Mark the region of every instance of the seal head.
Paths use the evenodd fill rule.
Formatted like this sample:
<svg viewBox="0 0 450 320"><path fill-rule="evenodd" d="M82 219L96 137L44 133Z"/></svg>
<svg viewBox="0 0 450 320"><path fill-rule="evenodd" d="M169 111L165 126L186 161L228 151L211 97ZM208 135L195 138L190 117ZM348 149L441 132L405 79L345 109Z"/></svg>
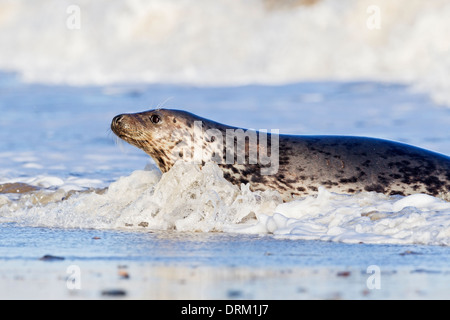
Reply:
<svg viewBox="0 0 450 320"><path fill-rule="evenodd" d="M200 159L200 163L212 159L223 150L216 149L216 154L213 149L219 141L211 136L207 137L197 132L198 137L195 136L196 130L202 132L213 129L225 131L225 129L234 127L225 126L210 120L202 118L185 111L179 110L156 109L144 112L129 114L121 114L114 117L111 124L111 130L120 138L144 151L152 157L162 172L167 172L174 164L178 159L192 159L198 146L202 148L202 154L198 155ZM216 148L222 148L218 144Z"/></svg>
<svg viewBox="0 0 450 320"><path fill-rule="evenodd" d="M172 158L171 151L174 145L173 140L171 137L172 132L181 127L179 124L182 120L181 118L182 114L175 116L161 109L157 109L145 112L130 114L121 114L114 117L111 124L111 129L118 137L135 146L141 149L153 158L162 172L167 172L173 166L174 162Z"/></svg>

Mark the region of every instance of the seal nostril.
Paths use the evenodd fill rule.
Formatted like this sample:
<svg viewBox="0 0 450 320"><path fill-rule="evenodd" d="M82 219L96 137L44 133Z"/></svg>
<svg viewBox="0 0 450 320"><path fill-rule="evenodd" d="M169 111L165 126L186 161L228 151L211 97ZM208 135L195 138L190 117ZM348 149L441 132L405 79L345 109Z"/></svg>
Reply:
<svg viewBox="0 0 450 320"><path fill-rule="evenodd" d="M117 115L119 116L115 116L113 119L113 124L118 125L119 125L121 121L123 118L123 116L121 115Z"/></svg>

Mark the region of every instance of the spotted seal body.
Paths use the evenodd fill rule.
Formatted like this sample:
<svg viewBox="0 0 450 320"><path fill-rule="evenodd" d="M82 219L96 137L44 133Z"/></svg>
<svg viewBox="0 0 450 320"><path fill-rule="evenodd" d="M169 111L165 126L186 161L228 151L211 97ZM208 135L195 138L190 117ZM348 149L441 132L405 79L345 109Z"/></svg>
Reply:
<svg viewBox="0 0 450 320"><path fill-rule="evenodd" d="M225 160L227 153L225 132L243 129L224 125L180 110L158 109L140 113L118 115L112 120L111 129L119 137L149 154L163 172L168 171L179 158L186 158L186 153L191 153L191 161L194 149L200 147L202 154L201 163L211 159L215 160L224 172L224 177L234 184L249 183L252 190L265 190L271 188L279 191L284 201L315 194L321 185L333 192L352 194L364 191L374 191L390 195L408 195L418 193L424 193L450 201L450 157L423 149L396 142L372 138L344 136L305 136L283 135L277 136L278 149L276 169L272 174L266 174L261 170L275 163L262 163L261 158L251 160L251 138L244 139L246 163L239 163L235 154L232 162ZM263 145L259 136L256 143L258 153L276 155L271 149L274 144L274 134L269 134ZM200 123L201 127L197 127L203 134L195 134L196 126ZM236 138L232 149L239 148Z"/></svg>

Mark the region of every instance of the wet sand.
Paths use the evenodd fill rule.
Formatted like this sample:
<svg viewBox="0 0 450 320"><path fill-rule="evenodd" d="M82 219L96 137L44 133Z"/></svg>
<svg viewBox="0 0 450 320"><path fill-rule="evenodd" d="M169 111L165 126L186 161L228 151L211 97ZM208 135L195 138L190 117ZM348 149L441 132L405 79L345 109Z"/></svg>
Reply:
<svg viewBox="0 0 450 320"><path fill-rule="evenodd" d="M145 232L132 232L89 230L77 230L19 227L13 225L1 224L2 239L0 249L0 299L248 299L422 299L450 299L450 270L448 266L450 248L433 246L365 245L351 245L331 242L282 240L269 236L254 236L213 233Z"/></svg>
<svg viewBox="0 0 450 320"><path fill-rule="evenodd" d="M0 299L190 299L260 299L264 300L321 299L450 299L448 287L450 273L437 270L390 269L382 272L380 289L367 287L370 275L364 270L353 268L310 267L296 268L276 268L220 267L202 266L198 267L157 265L150 263L127 263L125 267L118 262L101 263L72 262L46 264L32 262L24 263L10 262L2 263L1 290ZM81 271L79 280L75 281L72 263L76 263ZM127 277L121 275L125 268Z"/></svg>

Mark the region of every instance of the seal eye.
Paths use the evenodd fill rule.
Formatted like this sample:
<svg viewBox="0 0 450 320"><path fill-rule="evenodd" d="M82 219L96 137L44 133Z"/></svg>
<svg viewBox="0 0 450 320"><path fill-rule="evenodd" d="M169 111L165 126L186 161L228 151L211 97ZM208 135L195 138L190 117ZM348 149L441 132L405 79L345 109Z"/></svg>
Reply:
<svg viewBox="0 0 450 320"><path fill-rule="evenodd" d="M161 117L159 115L155 114L154 114L150 116L150 119L153 124L157 124L161 122Z"/></svg>

